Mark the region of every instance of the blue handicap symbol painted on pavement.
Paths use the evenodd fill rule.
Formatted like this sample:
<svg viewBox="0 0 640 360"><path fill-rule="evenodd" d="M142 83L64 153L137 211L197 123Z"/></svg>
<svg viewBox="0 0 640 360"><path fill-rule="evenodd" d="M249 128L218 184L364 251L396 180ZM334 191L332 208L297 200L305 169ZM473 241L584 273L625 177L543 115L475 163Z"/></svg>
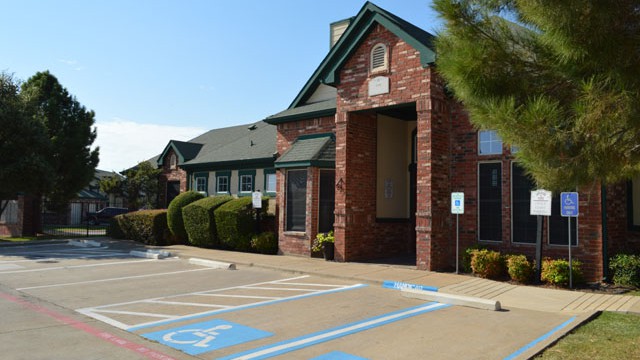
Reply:
<svg viewBox="0 0 640 360"><path fill-rule="evenodd" d="M195 355L267 337L274 335L268 332L252 328L223 320L217 319L210 321L186 325L181 327L143 334L141 335L146 338L177 349L191 355Z"/></svg>

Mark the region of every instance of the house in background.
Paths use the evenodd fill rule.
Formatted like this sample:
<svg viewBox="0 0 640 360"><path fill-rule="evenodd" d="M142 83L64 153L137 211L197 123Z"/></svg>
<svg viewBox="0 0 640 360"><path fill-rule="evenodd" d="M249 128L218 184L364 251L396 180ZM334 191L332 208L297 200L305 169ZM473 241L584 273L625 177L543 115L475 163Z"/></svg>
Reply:
<svg viewBox="0 0 640 360"><path fill-rule="evenodd" d="M149 161L162 170L159 179L159 207L166 207L179 193L189 190L199 191L206 196L225 195L250 196L253 191L260 191L267 196L276 196L276 181L274 163L276 156L276 127L261 121L256 123L211 130L187 142L173 140L168 143L160 155Z"/></svg>
<svg viewBox="0 0 640 360"><path fill-rule="evenodd" d="M399 256L409 258L421 270L451 270L456 262L456 220L451 214L450 193L465 193L465 214L460 216L460 246L462 250L478 244L508 253L518 253L533 257L535 253L536 217L529 215L530 193L535 187L518 164L514 148L504 145L493 129L479 131L473 127L463 106L448 94L435 66L434 36L367 1L355 17L331 25L331 49L287 109L266 119L267 123L277 126L278 152L283 155L276 161L278 189L279 248L281 253L310 256L311 244L317 233L326 231L331 223L335 234L335 256L337 261L365 261ZM587 281L600 281L607 272L607 255L623 249L640 249L640 186L634 183L605 187L598 184L580 189L580 216L572 225L572 255L582 261ZM546 220L543 232L543 256L566 259L568 244L568 220L559 215L559 200L556 194L551 217Z"/></svg>

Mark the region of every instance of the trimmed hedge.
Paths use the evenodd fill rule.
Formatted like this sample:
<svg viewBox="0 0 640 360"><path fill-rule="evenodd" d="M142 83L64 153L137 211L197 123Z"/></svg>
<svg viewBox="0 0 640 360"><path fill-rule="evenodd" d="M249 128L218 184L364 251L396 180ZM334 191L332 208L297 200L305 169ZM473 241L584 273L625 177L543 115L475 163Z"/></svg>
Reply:
<svg viewBox="0 0 640 360"><path fill-rule="evenodd" d="M275 233L271 232L263 232L258 235L254 235L251 241L251 246L253 250L259 253L264 254L277 254L278 250L278 241Z"/></svg>
<svg viewBox="0 0 640 360"><path fill-rule="evenodd" d="M167 221L169 229L176 239L183 242L186 241L188 236L185 229L183 220L182 211L183 207L203 198L204 198L204 195L198 192L192 191L187 191L176 196L169 205L167 211Z"/></svg>
<svg viewBox="0 0 640 360"><path fill-rule="evenodd" d="M142 210L140 211L119 215L113 218L107 231L107 235L115 238L132 240L144 243L150 245L165 245L169 234L167 223L167 210Z"/></svg>
<svg viewBox="0 0 640 360"><path fill-rule="evenodd" d="M256 225L254 217L255 211L252 207L252 197L242 197L225 203L214 211L214 216L221 247L234 250L243 251L251 251L251 240L255 232ZM261 216L266 214L268 206L268 197L262 197L262 203Z"/></svg>
<svg viewBox="0 0 640 360"><path fill-rule="evenodd" d="M214 248L219 246L219 241L216 229L216 225L214 215L214 211L220 206L234 198L231 196L225 195L223 196L209 197L198 200L186 206L182 209L183 219L185 229L188 236L188 240L191 245L203 247Z"/></svg>

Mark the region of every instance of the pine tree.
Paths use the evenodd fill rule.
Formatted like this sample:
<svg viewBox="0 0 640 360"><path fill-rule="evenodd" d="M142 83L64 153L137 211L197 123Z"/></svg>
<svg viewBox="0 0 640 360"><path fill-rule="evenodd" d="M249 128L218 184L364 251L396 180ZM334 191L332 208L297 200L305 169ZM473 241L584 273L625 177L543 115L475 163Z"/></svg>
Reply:
<svg viewBox="0 0 640 360"><path fill-rule="evenodd" d="M505 142L518 147L517 158L539 186L552 190L567 190L599 181L608 184L631 178L640 172L640 1L516 0L434 0L434 7L445 21L445 28L437 37L437 68L458 100L468 109L472 122L479 128L496 130Z"/></svg>

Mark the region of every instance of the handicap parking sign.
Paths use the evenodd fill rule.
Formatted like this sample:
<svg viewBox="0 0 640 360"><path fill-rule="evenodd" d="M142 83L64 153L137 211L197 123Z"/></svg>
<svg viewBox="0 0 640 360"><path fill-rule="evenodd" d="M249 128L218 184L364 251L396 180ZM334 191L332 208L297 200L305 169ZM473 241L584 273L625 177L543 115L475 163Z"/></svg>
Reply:
<svg viewBox="0 0 640 360"><path fill-rule="evenodd" d="M263 338L274 335L268 332L256 329L219 319L209 321L181 326L181 327L143 334L141 335L146 338L177 349L191 355L195 355Z"/></svg>
<svg viewBox="0 0 640 360"><path fill-rule="evenodd" d="M579 213L579 209L578 194L577 192L561 192L561 216L566 217L578 217Z"/></svg>

